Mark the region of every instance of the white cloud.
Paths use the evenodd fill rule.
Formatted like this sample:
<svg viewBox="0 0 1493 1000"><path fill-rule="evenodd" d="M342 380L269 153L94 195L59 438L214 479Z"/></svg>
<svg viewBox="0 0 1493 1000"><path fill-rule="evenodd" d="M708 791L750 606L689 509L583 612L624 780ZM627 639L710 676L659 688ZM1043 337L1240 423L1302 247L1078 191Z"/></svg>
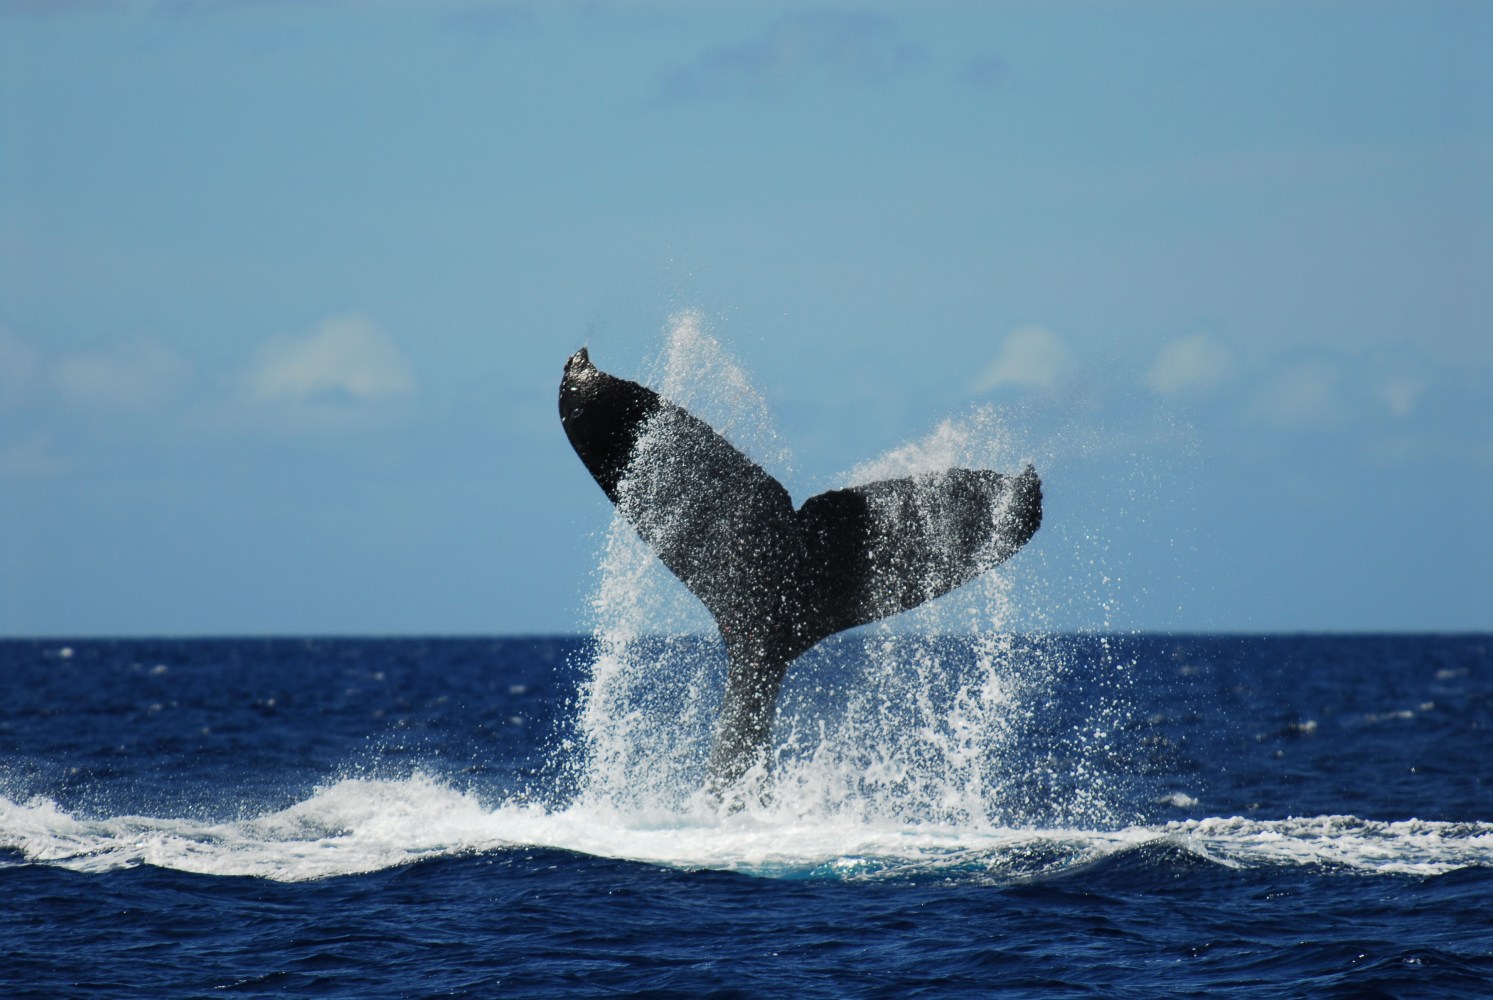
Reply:
<svg viewBox="0 0 1493 1000"><path fill-rule="evenodd" d="M409 394L416 386L412 367L391 337L360 316L330 318L317 325L311 333L297 338L280 337L264 345L247 381L252 395L262 401L297 401L341 398L368 401Z"/></svg>
<svg viewBox="0 0 1493 1000"><path fill-rule="evenodd" d="M1408 418L1413 412L1430 384L1428 379L1414 374L1404 373L1391 373L1385 376L1378 388L1377 396L1389 409L1392 415L1401 419Z"/></svg>
<svg viewBox="0 0 1493 1000"><path fill-rule="evenodd" d="M812 75L861 82L877 82L894 76L924 61L923 51L903 37L889 21L874 14L820 10L781 17L762 34L737 45L716 49L702 55L696 62L675 72L664 82L663 97L672 98L707 97L781 87Z"/></svg>
<svg viewBox="0 0 1493 1000"><path fill-rule="evenodd" d="M1252 416L1282 428L1323 426L1339 423L1347 413L1339 391L1342 376L1336 367L1325 362L1303 362L1279 372L1268 383L1249 411Z"/></svg>
<svg viewBox="0 0 1493 1000"><path fill-rule="evenodd" d="M1206 334L1195 334L1167 344L1159 353L1145 375L1145 383L1162 395L1199 392L1214 387L1235 373L1235 358L1232 349Z"/></svg>
<svg viewBox="0 0 1493 1000"><path fill-rule="evenodd" d="M1041 388L1050 388L1057 384L1072 366L1068 350L1054 334L1042 327L1027 327L1012 332L1006 339L997 358L976 381L973 388L976 393L982 393L1003 385L1014 385Z"/></svg>
<svg viewBox="0 0 1493 1000"><path fill-rule="evenodd" d="M68 403L90 408L115 409L144 409L169 401L193 378L191 365L168 347L154 341L143 340L102 351L68 353L58 358L51 367L51 380L61 395Z"/></svg>

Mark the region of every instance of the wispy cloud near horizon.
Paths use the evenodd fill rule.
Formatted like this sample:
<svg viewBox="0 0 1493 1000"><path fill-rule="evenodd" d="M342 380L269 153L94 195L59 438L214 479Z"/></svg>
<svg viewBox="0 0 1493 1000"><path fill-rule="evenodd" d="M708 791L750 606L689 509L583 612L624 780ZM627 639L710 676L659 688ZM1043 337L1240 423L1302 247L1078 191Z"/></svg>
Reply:
<svg viewBox="0 0 1493 1000"><path fill-rule="evenodd" d="M1072 357L1066 346L1047 328L1033 326L1015 330L1007 336L996 359L984 371L974 383L973 392L984 393L1003 385L1013 385L1030 388L1049 389L1054 387L1072 368Z"/></svg>
<svg viewBox="0 0 1493 1000"><path fill-rule="evenodd" d="M263 344L247 379L249 391L254 398L263 402L286 401L296 402L335 398L369 401L410 394L417 387L412 366L392 338L362 316L333 317L321 322L309 333L299 337L280 337Z"/></svg>
<svg viewBox="0 0 1493 1000"><path fill-rule="evenodd" d="M1209 334L1199 333L1166 344L1160 351L1145 375L1144 380L1155 391L1163 395L1191 394L1214 387L1234 374L1236 362L1233 350Z"/></svg>

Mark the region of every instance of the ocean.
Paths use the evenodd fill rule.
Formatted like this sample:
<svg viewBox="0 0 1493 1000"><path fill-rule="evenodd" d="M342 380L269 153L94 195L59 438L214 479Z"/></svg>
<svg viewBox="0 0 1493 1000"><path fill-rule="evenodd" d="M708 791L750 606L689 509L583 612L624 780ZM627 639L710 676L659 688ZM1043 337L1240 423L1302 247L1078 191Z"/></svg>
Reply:
<svg viewBox="0 0 1493 1000"><path fill-rule="evenodd" d="M772 771L735 812L698 793L724 655L712 639L601 630L596 637L4 640L0 652L0 992L9 997L342 996L972 997L977 996L1493 996L1493 636L1297 636L921 634L874 627L832 639L793 667L779 708Z"/></svg>

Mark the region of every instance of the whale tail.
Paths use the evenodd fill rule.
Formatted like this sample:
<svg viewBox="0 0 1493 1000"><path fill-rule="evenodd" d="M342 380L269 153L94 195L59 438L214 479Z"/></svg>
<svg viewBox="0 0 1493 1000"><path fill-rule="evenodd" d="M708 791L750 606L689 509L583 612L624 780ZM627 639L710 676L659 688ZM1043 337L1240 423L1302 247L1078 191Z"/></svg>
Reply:
<svg viewBox="0 0 1493 1000"><path fill-rule="evenodd" d="M663 562L700 599L719 626L728 654L728 684L708 767L708 787L723 792L765 758L778 691L791 660L831 634L911 609L963 585L1020 549L1041 526L1042 486L1033 467L1013 477L986 470L953 469L824 492L795 509L787 489L701 420L643 386L599 371L584 347L568 360L560 389L560 416L569 440L597 483Z"/></svg>

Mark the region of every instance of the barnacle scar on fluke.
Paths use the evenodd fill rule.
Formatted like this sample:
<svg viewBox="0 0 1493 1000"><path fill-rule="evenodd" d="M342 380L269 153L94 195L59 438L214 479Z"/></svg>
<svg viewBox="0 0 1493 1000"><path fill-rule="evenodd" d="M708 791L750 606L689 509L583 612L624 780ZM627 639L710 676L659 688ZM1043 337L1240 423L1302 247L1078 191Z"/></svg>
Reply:
<svg viewBox="0 0 1493 1000"><path fill-rule="evenodd" d="M961 586L1018 551L1041 525L1041 481L1030 465L1018 475L958 468L830 491L811 497L796 510L787 489L704 422L643 386L598 370L583 347L567 361L558 397L561 420L571 444L601 489L665 564L700 599L718 624L728 656L727 686L708 765L707 788L722 795L767 756L773 710L784 675L794 659L829 635L913 608Z"/></svg>

